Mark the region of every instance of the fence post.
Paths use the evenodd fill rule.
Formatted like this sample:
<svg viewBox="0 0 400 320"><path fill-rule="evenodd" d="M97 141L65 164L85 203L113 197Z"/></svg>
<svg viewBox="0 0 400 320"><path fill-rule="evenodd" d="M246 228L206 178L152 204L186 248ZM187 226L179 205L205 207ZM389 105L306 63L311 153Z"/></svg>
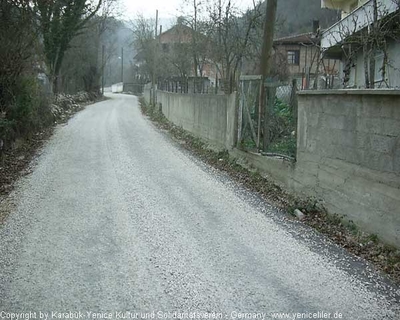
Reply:
<svg viewBox="0 0 400 320"><path fill-rule="evenodd" d="M265 89L262 81L258 81L260 82L255 82L259 84L258 101L258 110L257 129L257 145L259 150L257 151L259 152L261 148L260 149L261 131L261 122L262 118L263 108L264 103L262 101L263 97L265 97L264 93L263 95L263 90Z"/></svg>
<svg viewBox="0 0 400 320"><path fill-rule="evenodd" d="M267 94L266 93L267 101L267 106L264 110L264 115L263 146L263 150L265 153L268 149L268 147L270 140L270 121L273 110L276 94L276 87L274 86L269 86L266 88Z"/></svg>
<svg viewBox="0 0 400 320"><path fill-rule="evenodd" d="M298 108L297 97L297 81L298 80L294 79L292 81L292 88L290 100L290 104L293 117L297 124L297 112Z"/></svg>
<svg viewBox="0 0 400 320"><path fill-rule="evenodd" d="M237 124L237 129L238 127L237 134L236 144L238 148L239 147L242 140L243 120L243 112L244 98L245 100L244 93L244 81L241 81L239 89L240 94L238 104Z"/></svg>

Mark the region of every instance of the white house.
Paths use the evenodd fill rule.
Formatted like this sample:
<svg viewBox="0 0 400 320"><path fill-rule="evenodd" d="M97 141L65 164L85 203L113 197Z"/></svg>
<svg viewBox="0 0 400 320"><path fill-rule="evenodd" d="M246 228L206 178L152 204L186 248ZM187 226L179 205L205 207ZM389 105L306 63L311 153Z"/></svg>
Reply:
<svg viewBox="0 0 400 320"><path fill-rule="evenodd" d="M376 0L378 9L374 13L374 0L322 0L322 7L342 10L342 19L321 33L321 47L325 58L338 58L342 61L340 73L342 74L344 85L347 87L362 88L366 86L366 75L374 69L373 79L375 88L400 88L400 26L399 0ZM372 38L378 39L379 45L372 49L371 42ZM373 37L371 32L374 19L377 32ZM375 67L371 64L371 60L375 62ZM370 75L367 79L371 79Z"/></svg>

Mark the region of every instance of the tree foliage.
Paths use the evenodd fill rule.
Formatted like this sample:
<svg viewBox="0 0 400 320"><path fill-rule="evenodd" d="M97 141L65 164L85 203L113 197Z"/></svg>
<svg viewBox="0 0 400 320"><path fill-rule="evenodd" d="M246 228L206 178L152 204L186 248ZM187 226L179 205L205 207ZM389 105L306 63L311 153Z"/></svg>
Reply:
<svg viewBox="0 0 400 320"><path fill-rule="evenodd" d="M76 83L78 78L88 85L84 86L76 85L81 89L90 89L98 86L101 67L98 62L99 48L104 42L101 36L110 25L108 18L112 5L117 0L77 0L73 1L63 0L0 0L0 129L0 154L3 148L8 148L16 137L27 137L38 130L51 124L53 120L51 109L51 97L46 90L46 73L53 82L53 88L56 93L60 72L64 68L66 78ZM79 55L71 46L80 47ZM69 58L67 65L63 67L65 57Z"/></svg>
<svg viewBox="0 0 400 320"><path fill-rule="evenodd" d="M37 52L37 35L32 28L33 21L33 17L29 7L24 1L15 1L11 2L7 0L0 0L0 57L1 61L0 68L0 103L1 111L14 97L14 93L12 89L18 79L25 70L32 69L32 58Z"/></svg>
<svg viewBox="0 0 400 320"><path fill-rule="evenodd" d="M41 66L38 62L40 55L38 36L34 29L35 21L34 16L28 1L20 0L11 1L7 0L0 0L0 109L0 153L2 148L10 147L8 143L18 136L26 135L49 122L49 117L45 116L48 107L38 85L36 74L40 72Z"/></svg>
<svg viewBox="0 0 400 320"><path fill-rule="evenodd" d="M88 22L99 10L102 4L102 0L98 0L94 2L87 0L77 0L73 1L65 0L32 0L37 14L40 30L43 38L44 52L48 69L48 73L53 83L53 90L56 94L58 90L58 77L63 59L71 41L82 29Z"/></svg>
<svg viewBox="0 0 400 320"><path fill-rule="evenodd" d="M88 92L99 93L102 74L105 67L110 61L111 58L117 54L117 38L115 34L118 29L121 25L121 22L112 17L95 16L91 19L83 30L72 40L63 60L62 66L60 70L60 88L65 92L74 93L82 90Z"/></svg>
<svg viewBox="0 0 400 320"><path fill-rule="evenodd" d="M262 25L263 13L260 9L261 7L261 2L253 2L253 7L244 12L235 7L234 3L230 1L224 3L219 1L212 4L208 10L209 22L212 27L210 33L213 45L210 54L219 71L220 77L225 80L225 91L231 92L235 89L234 85L237 73L242 63L244 58L250 58L254 51L250 44L256 43L251 39L258 35L255 31L258 26Z"/></svg>
<svg viewBox="0 0 400 320"><path fill-rule="evenodd" d="M137 61L139 70L137 72L147 79L150 79L156 67L154 54L156 46L156 41L154 35L154 21L150 19L146 19L144 16L139 14L136 19L132 21L131 26L133 38L132 42L134 46L136 51L136 55L135 60Z"/></svg>

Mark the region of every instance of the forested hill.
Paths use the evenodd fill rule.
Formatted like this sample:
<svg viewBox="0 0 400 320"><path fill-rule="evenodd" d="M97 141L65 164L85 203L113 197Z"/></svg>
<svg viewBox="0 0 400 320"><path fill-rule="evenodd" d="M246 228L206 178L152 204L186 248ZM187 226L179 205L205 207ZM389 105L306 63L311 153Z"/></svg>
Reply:
<svg viewBox="0 0 400 320"><path fill-rule="evenodd" d="M285 36L312 31L312 26L313 20L319 20L321 28L326 28L338 21L340 14L337 10L323 9L321 7L321 0L278 0L277 18L278 26L277 37Z"/></svg>

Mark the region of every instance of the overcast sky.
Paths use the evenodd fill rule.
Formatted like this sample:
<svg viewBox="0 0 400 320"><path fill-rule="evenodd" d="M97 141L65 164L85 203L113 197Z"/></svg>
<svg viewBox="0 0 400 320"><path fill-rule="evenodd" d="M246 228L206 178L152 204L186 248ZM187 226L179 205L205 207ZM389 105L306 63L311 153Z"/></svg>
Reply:
<svg viewBox="0 0 400 320"><path fill-rule="evenodd" d="M177 16L178 14L177 8L179 8L183 2L182 0L143 0L139 1L135 0L122 0L123 6L123 13L125 17L131 19L135 17L138 13L142 13L145 17L150 18L155 18L155 13L158 8L159 11L159 15L166 18L171 18Z"/></svg>
<svg viewBox="0 0 400 320"><path fill-rule="evenodd" d="M160 20L164 25L168 24L172 24L179 15L183 12L185 0L122 0L122 11L124 19L129 20L134 19L137 15L139 13L143 14L146 18L155 18L155 13L158 8ZM243 10L247 8L252 6L253 2L252 0L238 0L232 1L238 7ZM172 25L168 25L166 26L162 26L167 28Z"/></svg>

